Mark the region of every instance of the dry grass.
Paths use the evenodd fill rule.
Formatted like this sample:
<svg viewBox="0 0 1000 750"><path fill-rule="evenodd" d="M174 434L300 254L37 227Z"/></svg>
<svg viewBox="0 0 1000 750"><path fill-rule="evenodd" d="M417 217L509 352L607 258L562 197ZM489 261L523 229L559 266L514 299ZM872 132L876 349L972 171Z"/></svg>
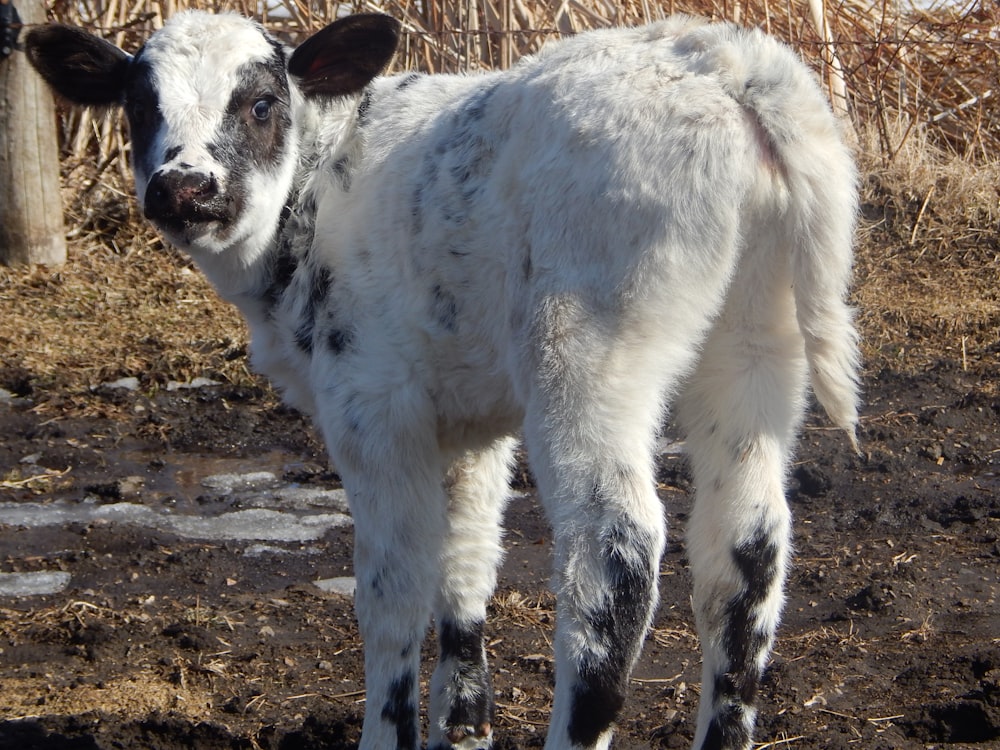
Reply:
<svg viewBox="0 0 1000 750"><path fill-rule="evenodd" d="M260 18L291 42L351 10L383 10L404 21L405 35L395 67L447 71L505 66L555 36L614 23L635 23L681 10L758 26L790 42L826 81L833 101L847 108L865 178L856 295L870 368L919 369L947 358L971 369L997 368L1000 351L1000 244L997 239L1000 131L997 88L1000 21L986 0L919 10L865 0L774 2L770 0L576 0L558 3L523 0L466 0L460 3L416 3L406 0L307 3L300 0L269 0ZM65 110L62 121L64 200L71 258L63 269L0 269L0 386L17 391L57 384L78 391L125 375L138 376L147 389L201 375L236 383L250 382L244 359L246 331L234 309L221 302L183 257L164 247L142 221L132 199L126 135L118 118ZM53 19L87 26L131 50L169 14L190 5L248 13L258 8L248 0L85 0L56 0L49 12Z"/></svg>

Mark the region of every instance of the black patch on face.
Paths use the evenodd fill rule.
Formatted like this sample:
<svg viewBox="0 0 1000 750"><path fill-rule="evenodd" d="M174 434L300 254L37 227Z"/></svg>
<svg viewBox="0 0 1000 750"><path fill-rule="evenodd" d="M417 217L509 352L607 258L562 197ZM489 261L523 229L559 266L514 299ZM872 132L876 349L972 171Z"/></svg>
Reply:
<svg viewBox="0 0 1000 750"><path fill-rule="evenodd" d="M453 294L444 289L439 285L435 285L432 291L432 297L433 315L441 327L448 332L455 332L457 329L457 317L458 311L457 302Z"/></svg>
<svg viewBox="0 0 1000 750"><path fill-rule="evenodd" d="M148 179L160 167L152 150L156 134L164 122L159 109L158 93L155 87L152 68L143 58L141 49L129 68L125 86L124 110L128 121L133 157L140 172Z"/></svg>
<svg viewBox="0 0 1000 750"><path fill-rule="evenodd" d="M417 750L418 735L416 719L416 707L412 698L414 679L413 674L405 674L392 682L387 699L382 708L381 716L383 720L393 724L396 728L397 750Z"/></svg>
<svg viewBox="0 0 1000 750"><path fill-rule="evenodd" d="M602 541L601 553L609 581L609 596L605 606L591 613L588 618L594 637L601 642L602 654L585 656L580 666L580 683L574 690L572 713L568 729L570 738L577 745L592 746L612 724L624 704L629 671L644 638L646 622L654 593L656 561L651 540L644 532L622 520L621 525L611 528ZM594 502L605 503L600 489L595 487Z"/></svg>
<svg viewBox="0 0 1000 750"><path fill-rule="evenodd" d="M285 70L284 55L279 46L271 44L275 52L268 60L242 66L237 73L238 82L231 95L216 139L207 146L208 151L225 169L228 175L227 187L228 197L234 204L234 216L240 216L247 197L254 186L246 184L248 176L254 172L275 170L284 158L286 140L291 127L290 95ZM266 106L258 106L262 102L266 102Z"/></svg>
<svg viewBox="0 0 1000 750"><path fill-rule="evenodd" d="M525 251L522 263L522 276L524 281L526 282L530 281L533 271L533 266L530 249Z"/></svg>

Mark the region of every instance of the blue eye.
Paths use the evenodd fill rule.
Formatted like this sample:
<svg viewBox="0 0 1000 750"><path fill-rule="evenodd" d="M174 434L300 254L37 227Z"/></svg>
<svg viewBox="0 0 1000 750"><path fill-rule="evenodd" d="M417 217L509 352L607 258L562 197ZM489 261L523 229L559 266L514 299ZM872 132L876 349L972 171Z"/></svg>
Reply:
<svg viewBox="0 0 1000 750"><path fill-rule="evenodd" d="M252 104L251 113L255 119L261 122L265 122L270 118L272 103L270 99L259 99Z"/></svg>

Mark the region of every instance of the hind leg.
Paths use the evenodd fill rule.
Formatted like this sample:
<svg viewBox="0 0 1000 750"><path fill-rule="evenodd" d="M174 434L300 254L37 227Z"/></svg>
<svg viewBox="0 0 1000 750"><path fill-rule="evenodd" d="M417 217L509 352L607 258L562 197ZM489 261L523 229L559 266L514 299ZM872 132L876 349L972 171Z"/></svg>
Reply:
<svg viewBox="0 0 1000 750"><path fill-rule="evenodd" d="M771 649L783 602L783 590L790 551L790 514L785 497L785 476L793 439L802 413L805 376L801 339L793 329L761 331L737 326L728 327L724 319L711 335L697 369L679 403L679 415L685 430L696 486L695 505L689 521L688 551L694 582L694 608L703 651L703 678L695 748L745 749L751 746L758 683Z"/></svg>
<svg viewBox="0 0 1000 750"><path fill-rule="evenodd" d="M625 701L627 685L657 603L659 563L664 546L665 526L661 503L656 495L651 456L664 385L684 362L664 363L663 348L649 345L653 335L638 325L624 326L612 336L578 299L551 297L537 317L538 364L525 425L525 439L538 486L554 535L555 569L553 584L557 595L556 688L546 749L607 748L612 740L613 725Z"/></svg>
<svg viewBox="0 0 1000 750"><path fill-rule="evenodd" d="M448 532L442 553L442 579L435 609L439 648L439 662L431 680L429 750L487 748L491 743L494 704L492 682L487 665L484 642L484 627L487 603L495 588L498 567L502 557L501 522L509 491L508 484L515 439L503 438L484 450L468 452L453 463L446 480L449 497Z"/></svg>

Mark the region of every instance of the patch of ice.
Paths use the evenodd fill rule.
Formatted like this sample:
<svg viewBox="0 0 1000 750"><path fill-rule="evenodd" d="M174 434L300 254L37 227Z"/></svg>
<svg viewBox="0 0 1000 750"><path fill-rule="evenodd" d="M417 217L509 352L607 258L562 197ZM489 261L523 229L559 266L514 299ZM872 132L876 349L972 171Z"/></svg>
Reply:
<svg viewBox="0 0 1000 750"><path fill-rule="evenodd" d="M298 509L305 510L318 507L327 508L332 508L344 513L349 513L346 490L342 489L327 490L315 488L289 486L279 489L276 493L277 500L283 505L291 509Z"/></svg>
<svg viewBox="0 0 1000 750"><path fill-rule="evenodd" d="M289 542L318 540L328 529L352 525L351 517L340 513L301 515L266 509L241 510L208 517L160 513L148 507L133 503L116 503L103 505L55 503L0 503L0 523L14 526L35 527L102 521L144 526L175 533L190 538L221 540L243 540Z"/></svg>
<svg viewBox="0 0 1000 750"><path fill-rule="evenodd" d="M138 390L140 385L138 377L124 377L117 380L104 383L99 386L97 386L112 389L122 389L132 391Z"/></svg>
<svg viewBox="0 0 1000 750"><path fill-rule="evenodd" d="M276 487L279 483L278 477L274 473L267 471L260 471L238 474L220 474L204 477L200 482L203 487L225 494Z"/></svg>
<svg viewBox="0 0 1000 750"><path fill-rule="evenodd" d="M319 539L328 529L352 524L347 515L336 513L301 516L267 509L247 509L207 518L186 515L163 517L167 529L186 537L218 540L231 539L281 541L307 541Z"/></svg>
<svg viewBox="0 0 1000 750"><path fill-rule="evenodd" d="M353 597L356 589L356 578L351 576L345 576L313 581L314 585L324 591L330 593L335 593Z"/></svg>
<svg viewBox="0 0 1000 750"><path fill-rule="evenodd" d="M55 571L39 571L37 572L15 573L0 573L0 596L17 597L54 594L62 591L68 586L71 576L69 572Z"/></svg>
<svg viewBox="0 0 1000 750"><path fill-rule="evenodd" d="M223 383L204 377L195 377L191 382L169 381L166 387L167 391L174 391L181 390L196 389L204 387L217 386Z"/></svg>

